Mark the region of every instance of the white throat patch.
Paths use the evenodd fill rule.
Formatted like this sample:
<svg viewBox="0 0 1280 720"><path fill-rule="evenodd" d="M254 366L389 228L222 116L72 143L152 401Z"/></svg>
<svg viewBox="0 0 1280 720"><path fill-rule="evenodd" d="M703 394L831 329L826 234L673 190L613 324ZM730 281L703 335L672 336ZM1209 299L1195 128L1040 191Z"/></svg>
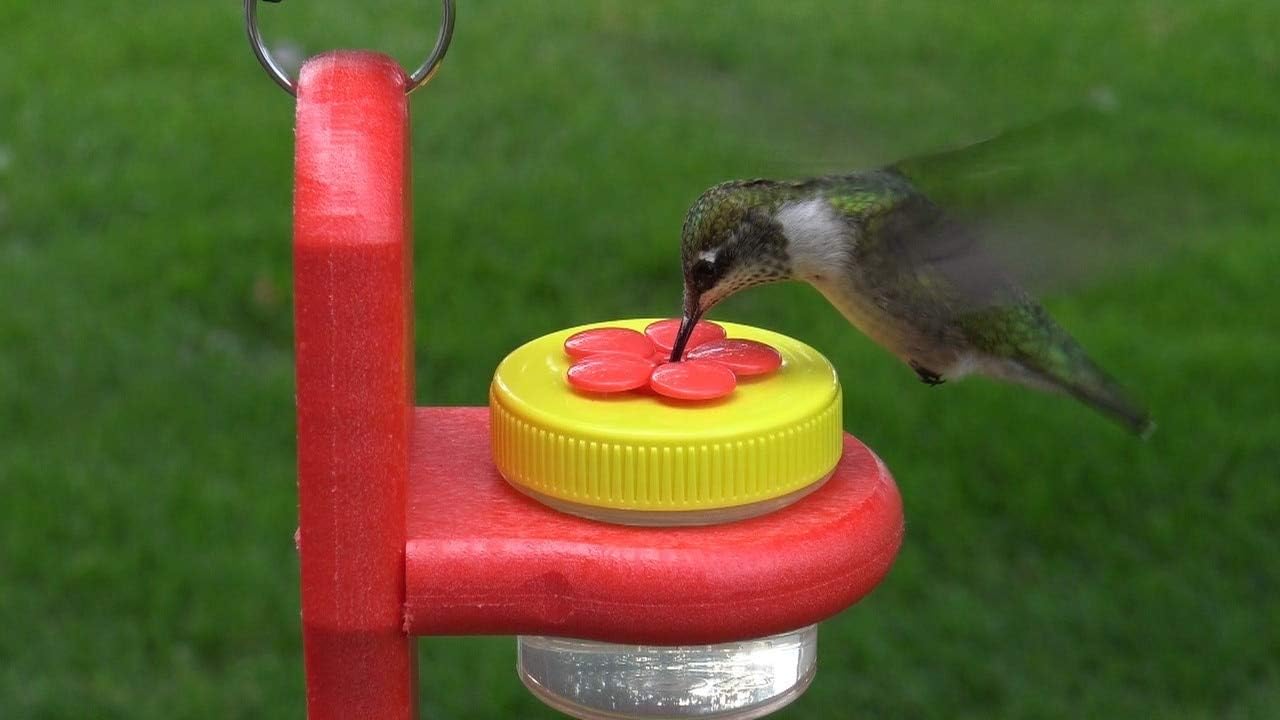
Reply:
<svg viewBox="0 0 1280 720"><path fill-rule="evenodd" d="M779 208L775 216L786 237L795 275L809 279L838 272L847 265L856 238L851 235L851 229L824 198L815 198L810 200L787 202Z"/></svg>

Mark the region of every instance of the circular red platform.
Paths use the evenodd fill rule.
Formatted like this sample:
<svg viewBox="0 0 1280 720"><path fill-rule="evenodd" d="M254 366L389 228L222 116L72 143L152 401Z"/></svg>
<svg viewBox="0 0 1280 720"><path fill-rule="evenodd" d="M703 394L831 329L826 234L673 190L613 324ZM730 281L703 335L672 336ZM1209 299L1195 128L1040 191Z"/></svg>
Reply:
<svg viewBox="0 0 1280 720"><path fill-rule="evenodd" d="M487 408L417 408L414 420L408 500L406 631L416 635L540 634L648 644L701 644L759 637L804 626L839 613L872 590L888 571L901 543L904 525L900 495L886 468L870 450L847 434L842 459L825 486L777 513L724 525L680 528L646 528L603 524L554 511L513 490L491 465Z"/></svg>

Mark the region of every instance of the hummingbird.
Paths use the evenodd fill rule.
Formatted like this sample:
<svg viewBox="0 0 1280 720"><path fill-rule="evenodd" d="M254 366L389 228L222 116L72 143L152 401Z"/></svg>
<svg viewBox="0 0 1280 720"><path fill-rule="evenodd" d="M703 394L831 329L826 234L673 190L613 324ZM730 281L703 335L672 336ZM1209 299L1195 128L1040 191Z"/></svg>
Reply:
<svg viewBox="0 0 1280 720"><path fill-rule="evenodd" d="M757 179L724 182L702 193L688 212L682 228L683 314L671 361L679 361L697 321L720 301L741 290L765 283L794 280L807 282L819 291L851 324L906 363L924 383L933 386L974 373L1073 396L1144 437L1155 428L1150 416L1085 351L979 244L976 233L934 203L894 166L796 181Z"/></svg>

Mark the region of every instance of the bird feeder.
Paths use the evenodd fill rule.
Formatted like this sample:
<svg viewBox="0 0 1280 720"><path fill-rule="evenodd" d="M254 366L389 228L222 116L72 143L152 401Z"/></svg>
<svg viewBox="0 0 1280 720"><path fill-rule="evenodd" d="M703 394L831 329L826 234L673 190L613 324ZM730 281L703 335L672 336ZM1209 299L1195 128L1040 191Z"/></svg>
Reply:
<svg viewBox="0 0 1280 720"><path fill-rule="evenodd" d="M564 342L577 328L530 340L496 368L489 407L415 407L414 386L409 102L414 82L391 58L367 52L333 52L308 60L296 80L280 83L297 95L293 254L297 391L300 574L308 717L386 720L416 718L415 636L494 634L519 636L519 676L542 700L577 717L758 717L796 698L814 676L816 624L854 604L885 576L900 545L903 523L900 496L883 463L840 427L840 387L834 371L816 351L788 337L729 324L730 335L749 336L778 348L783 363L775 376L741 383L729 397L699 406L640 391L624 398L599 398L565 385Z"/></svg>

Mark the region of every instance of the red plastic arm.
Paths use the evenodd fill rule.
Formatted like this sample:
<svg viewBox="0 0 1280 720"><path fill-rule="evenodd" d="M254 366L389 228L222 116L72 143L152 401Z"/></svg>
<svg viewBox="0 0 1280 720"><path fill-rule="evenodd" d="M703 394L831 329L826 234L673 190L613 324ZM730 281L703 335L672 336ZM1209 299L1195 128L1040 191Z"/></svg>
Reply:
<svg viewBox="0 0 1280 720"><path fill-rule="evenodd" d="M393 59L366 53L335 53L311 59L301 70L298 86L294 234L301 594L309 718L404 720L415 717L415 647L403 630L405 515L412 395L410 236L407 103L402 70Z"/></svg>
<svg viewBox="0 0 1280 720"><path fill-rule="evenodd" d="M805 626L839 613L871 590L887 572L899 548L903 532L902 503L895 484L879 458L858 441L846 435L843 458L828 483L783 511L731 524L692 528L648 528L613 526L569 516L543 506L510 488L494 469L490 451L487 408L417 408L409 490L406 628L420 635L541 634L652 644L699 644L758 637Z"/></svg>

